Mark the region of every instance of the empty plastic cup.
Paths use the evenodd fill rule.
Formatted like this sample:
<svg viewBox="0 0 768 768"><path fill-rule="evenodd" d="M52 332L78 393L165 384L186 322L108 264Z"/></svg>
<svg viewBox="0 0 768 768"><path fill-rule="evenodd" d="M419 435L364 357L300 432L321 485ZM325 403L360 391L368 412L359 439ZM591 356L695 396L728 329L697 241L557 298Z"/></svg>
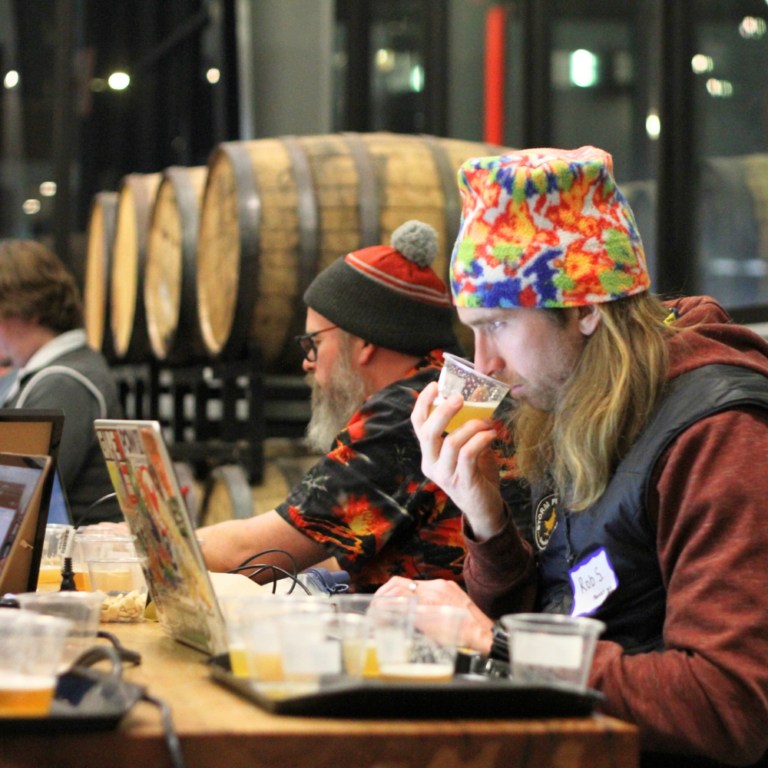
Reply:
<svg viewBox="0 0 768 768"><path fill-rule="evenodd" d="M103 595L87 592L39 592L37 593L24 593L17 595L21 608L27 611L68 619L71 623L61 660L61 669L65 670L85 651L94 645L98 628Z"/></svg>
<svg viewBox="0 0 768 768"><path fill-rule="evenodd" d="M502 616L501 622L509 634L509 651L512 677L516 682L533 685L565 683L586 689L597 638L605 629L605 623L589 618L555 614L524 613Z"/></svg>

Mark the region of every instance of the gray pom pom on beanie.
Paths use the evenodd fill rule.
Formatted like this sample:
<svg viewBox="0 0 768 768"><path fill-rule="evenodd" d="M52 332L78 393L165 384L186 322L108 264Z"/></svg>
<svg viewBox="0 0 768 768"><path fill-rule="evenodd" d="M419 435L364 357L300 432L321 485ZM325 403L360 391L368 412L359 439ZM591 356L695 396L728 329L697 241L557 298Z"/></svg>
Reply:
<svg viewBox="0 0 768 768"><path fill-rule="evenodd" d="M411 355L422 356L433 350L455 348L458 344L453 329L453 312L449 290L444 282L430 266L437 254L437 233L430 225L418 221L408 221L392 233L389 246L379 245L358 250L336 260L314 279L304 294L304 302L312 309L338 327L373 344Z"/></svg>
<svg viewBox="0 0 768 768"><path fill-rule="evenodd" d="M432 264L437 254L437 232L432 226L417 220L411 220L398 227L392 234L389 244L406 258L421 267L426 267Z"/></svg>

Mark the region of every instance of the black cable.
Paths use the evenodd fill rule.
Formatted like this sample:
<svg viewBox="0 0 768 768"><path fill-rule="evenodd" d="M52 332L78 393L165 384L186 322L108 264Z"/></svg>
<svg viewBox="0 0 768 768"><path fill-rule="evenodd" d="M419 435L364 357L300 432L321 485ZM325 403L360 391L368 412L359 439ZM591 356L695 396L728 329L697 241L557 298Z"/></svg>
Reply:
<svg viewBox="0 0 768 768"><path fill-rule="evenodd" d="M170 755L173 768L188 768L181 749L180 741L173 725L170 707L163 701L144 693L141 699L156 706L160 709L163 724L165 739Z"/></svg>
<svg viewBox="0 0 768 768"><path fill-rule="evenodd" d="M227 573L239 573L243 571L247 571L252 570L253 572L248 574L247 578L253 578L269 568L273 573L273 594L275 593L277 580L275 577L277 572L281 573L286 577L293 581L291 588L287 594L291 594L296 586L300 586L308 595L312 595L303 583L298 578L298 574L292 574L276 565L268 564L252 564L248 565L243 565L229 571Z"/></svg>
<svg viewBox="0 0 768 768"><path fill-rule="evenodd" d="M249 563L253 560L264 555L276 553L285 555L291 562L293 566L293 571L294 575L297 575L299 570L297 562L290 552L278 548L274 548L259 552L251 556L241 563L237 568L241 568Z"/></svg>
<svg viewBox="0 0 768 768"><path fill-rule="evenodd" d="M91 504L81 515L77 522L73 522L73 526L76 530L80 526L94 508L104 502L117 497L116 492L112 492L101 497Z"/></svg>

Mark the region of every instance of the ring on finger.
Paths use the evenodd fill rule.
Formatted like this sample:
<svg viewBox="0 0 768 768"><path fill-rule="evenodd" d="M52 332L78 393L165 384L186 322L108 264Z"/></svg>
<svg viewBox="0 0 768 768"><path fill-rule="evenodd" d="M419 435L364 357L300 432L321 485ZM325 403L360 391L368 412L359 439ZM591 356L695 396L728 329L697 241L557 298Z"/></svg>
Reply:
<svg viewBox="0 0 768 768"><path fill-rule="evenodd" d="M411 593L415 593L417 588L417 586L416 582L412 581L408 584L408 588Z"/></svg>

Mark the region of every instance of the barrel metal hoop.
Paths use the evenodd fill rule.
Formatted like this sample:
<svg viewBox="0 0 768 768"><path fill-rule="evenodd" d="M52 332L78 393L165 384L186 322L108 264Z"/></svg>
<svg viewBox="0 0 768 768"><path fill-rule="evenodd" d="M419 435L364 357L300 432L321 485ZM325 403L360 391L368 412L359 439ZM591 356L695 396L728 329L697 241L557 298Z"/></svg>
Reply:
<svg viewBox="0 0 768 768"><path fill-rule="evenodd" d="M422 135L433 156L444 197L444 217L446 237L446 252L450 255L459 232L461 215L461 201L457 181L457 177L446 149L436 137L429 135Z"/></svg>
<svg viewBox="0 0 768 768"><path fill-rule="evenodd" d="M220 145L229 157L232 164L237 192L240 251L237 298L233 320L229 336L219 355L220 359L235 359L243 349L249 337L259 288L260 242L260 230L262 214L262 203L257 181L247 149L239 142L226 142Z"/></svg>
<svg viewBox="0 0 768 768"><path fill-rule="evenodd" d="M361 247L367 247L380 244L380 210L379 197L373 163L369 150L358 133L344 133L343 137L349 147L355 166L358 178L358 197L361 243Z"/></svg>
<svg viewBox="0 0 768 768"><path fill-rule="evenodd" d="M198 350L201 344L197 322L184 322L183 318L196 318L198 311L196 268L196 256L200 214L195 190L189 178L190 170L186 167L172 166L164 172L173 187L181 224L181 274L179 304L175 330L167 343L166 353L170 360L188 355L190 349Z"/></svg>
<svg viewBox="0 0 768 768"><path fill-rule="evenodd" d="M285 136L281 139L290 157L297 191L297 209L300 245L298 280L298 288L296 297L294 318L300 317L303 326L303 295L317 273L320 261L319 242L318 243L319 217L318 208L310 165L305 151L295 136Z"/></svg>

